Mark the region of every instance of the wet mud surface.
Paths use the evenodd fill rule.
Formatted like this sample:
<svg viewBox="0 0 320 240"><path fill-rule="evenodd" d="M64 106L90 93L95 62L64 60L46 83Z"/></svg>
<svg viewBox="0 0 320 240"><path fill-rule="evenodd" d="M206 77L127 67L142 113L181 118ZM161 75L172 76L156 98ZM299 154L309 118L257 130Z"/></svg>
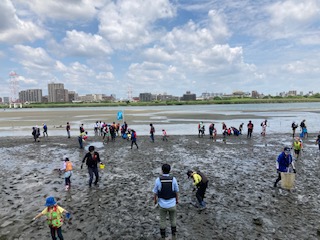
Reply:
<svg viewBox="0 0 320 240"><path fill-rule="evenodd" d="M159 175L162 163L169 163L172 167L171 173L177 178L180 189L180 202L177 208L177 239L320 239L320 201L319 197L320 159L315 141L315 134L304 141L305 148L301 158L296 163L296 186L291 192L280 188L274 188L272 183L276 180L275 160L285 144L290 146L292 139L289 134L274 135L264 137L255 135L250 140L243 136L237 137L229 136L224 143L220 137L215 143L206 136L200 139L196 136L169 136L169 142L163 142L158 135L153 144L148 137L138 137L139 149L130 149L130 142L119 138L114 142L104 145L100 142L100 137L90 137L85 144L86 148L91 144L95 146L105 164L105 169L99 169L101 178L98 186L88 188L88 176L86 168L80 169L81 161L86 152L78 147L77 138L55 137L41 138L41 142L33 142L32 138L12 137L0 139L1 167L0 177L1 182L0 239L51 239L44 216L32 223L32 218L44 209L45 197L53 195L60 205L71 212L72 219L62 226L64 239L160 239L158 209L154 209L152 188L155 180ZM200 211L189 203L194 200L191 183L186 174L188 169L199 169L208 176L209 184L206 195L207 209ZM74 167L70 192L64 191L64 177L56 170L62 166L62 155L68 155ZM170 240L170 230L168 221L167 233Z"/></svg>

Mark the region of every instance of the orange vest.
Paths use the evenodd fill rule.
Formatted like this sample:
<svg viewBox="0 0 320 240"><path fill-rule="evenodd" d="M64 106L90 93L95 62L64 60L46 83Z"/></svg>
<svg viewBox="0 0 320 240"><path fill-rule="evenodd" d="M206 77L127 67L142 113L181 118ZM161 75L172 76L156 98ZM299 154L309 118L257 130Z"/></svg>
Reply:
<svg viewBox="0 0 320 240"><path fill-rule="evenodd" d="M66 167L65 171L72 171L72 163L69 161L66 162Z"/></svg>

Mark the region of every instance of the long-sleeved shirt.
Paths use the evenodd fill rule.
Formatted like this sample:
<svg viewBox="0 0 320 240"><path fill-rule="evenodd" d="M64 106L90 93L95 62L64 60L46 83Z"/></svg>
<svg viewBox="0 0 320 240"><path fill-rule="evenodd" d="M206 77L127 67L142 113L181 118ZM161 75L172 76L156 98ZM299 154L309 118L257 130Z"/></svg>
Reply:
<svg viewBox="0 0 320 240"><path fill-rule="evenodd" d="M84 157L82 163L86 162L86 165L89 167L93 168L97 167L97 164L101 162L99 155L99 153L98 152L94 152L92 155L91 152L88 152Z"/></svg>
<svg viewBox="0 0 320 240"><path fill-rule="evenodd" d="M283 151L278 157L277 159L276 166L277 170L279 170L281 172L287 172L290 165L291 164L293 168L294 169L295 169L292 159L292 158L291 154L286 155Z"/></svg>

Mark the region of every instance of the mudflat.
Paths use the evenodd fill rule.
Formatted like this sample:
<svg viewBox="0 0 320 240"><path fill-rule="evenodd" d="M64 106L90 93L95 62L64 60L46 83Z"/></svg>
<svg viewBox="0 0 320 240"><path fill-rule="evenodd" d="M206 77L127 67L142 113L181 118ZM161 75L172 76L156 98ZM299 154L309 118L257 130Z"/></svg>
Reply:
<svg viewBox="0 0 320 240"><path fill-rule="evenodd" d="M130 142L119 137L113 142L103 145L100 136L89 136L84 149L79 149L76 135L69 139L65 136L42 137L39 142L34 142L32 137L0 137L0 150L2 158L0 162L1 199L0 218L0 239L51 239L45 216L33 222L32 218L44 209L46 196L54 196L60 205L71 213L71 220L65 222L61 229L65 239L160 239L158 208L153 207L153 195L152 190L155 180L160 175L162 163L168 163L172 166L171 174L177 178L180 189L180 201L177 207L177 239L303 239L319 239L320 227L318 223L320 215L319 188L320 168L318 147L315 143L316 134L310 134L304 141L304 150L299 160L295 163L297 171L295 188L291 191L272 187L277 177L275 162L283 147L292 143L292 136L288 134L275 134L263 136L254 132L252 139L247 139L246 135L226 137L224 140L220 134L215 142L206 135L201 139L197 135L169 136L167 142L162 141L161 136L157 135L153 144L148 136L138 137L139 149L130 149ZM105 169L100 169L100 184L89 189L87 168L80 169L81 162L89 145L94 145L105 165ZM195 199L191 180L186 175L187 169L200 170L208 176L209 184L206 195L207 208L201 212L191 204ZM73 174L71 178L71 191L65 191L63 174L59 174L64 154L68 156L73 164ZM170 229L168 220L167 235L171 239Z"/></svg>

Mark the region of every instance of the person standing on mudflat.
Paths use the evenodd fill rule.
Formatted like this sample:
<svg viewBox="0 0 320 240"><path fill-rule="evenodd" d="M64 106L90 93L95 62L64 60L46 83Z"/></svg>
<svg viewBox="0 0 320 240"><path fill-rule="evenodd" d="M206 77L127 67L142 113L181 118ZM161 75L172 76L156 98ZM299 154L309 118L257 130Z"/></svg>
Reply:
<svg viewBox="0 0 320 240"><path fill-rule="evenodd" d="M247 125L248 132L247 133L247 138L251 138L252 136L253 128L254 126L252 122L251 123L251 119Z"/></svg>
<svg viewBox="0 0 320 240"><path fill-rule="evenodd" d="M98 152L94 151L95 150L94 146L89 146L89 151L84 157L82 161L81 168L82 170L83 166L84 161L85 162L88 168L89 177L89 187L93 186L92 185L93 179L93 173L95 176L95 180L94 185L97 185L99 178L98 166L97 165L98 163L102 164L100 157Z"/></svg>
<svg viewBox="0 0 320 240"><path fill-rule="evenodd" d="M70 137L70 133L71 127L69 123L70 122L67 122L66 129L68 137L69 139Z"/></svg>
<svg viewBox="0 0 320 240"><path fill-rule="evenodd" d="M137 135L135 131L136 130L131 129L130 133L131 131L131 150L133 148L133 144L135 144L138 150L138 148L139 148L137 144Z"/></svg>
<svg viewBox="0 0 320 240"><path fill-rule="evenodd" d="M176 239L176 204L178 204L178 195L179 189L177 181L175 177L169 175L171 168L169 164L162 164L162 176L158 177L155 182L155 185L153 189L154 197L154 204L159 204L160 222L160 229L161 239L165 239L166 235L166 218L169 213L169 220L170 218L171 227L172 239Z"/></svg>
<svg viewBox="0 0 320 240"><path fill-rule="evenodd" d="M155 129L152 123L150 123L150 137L152 142L154 142L154 137Z"/></svg>

